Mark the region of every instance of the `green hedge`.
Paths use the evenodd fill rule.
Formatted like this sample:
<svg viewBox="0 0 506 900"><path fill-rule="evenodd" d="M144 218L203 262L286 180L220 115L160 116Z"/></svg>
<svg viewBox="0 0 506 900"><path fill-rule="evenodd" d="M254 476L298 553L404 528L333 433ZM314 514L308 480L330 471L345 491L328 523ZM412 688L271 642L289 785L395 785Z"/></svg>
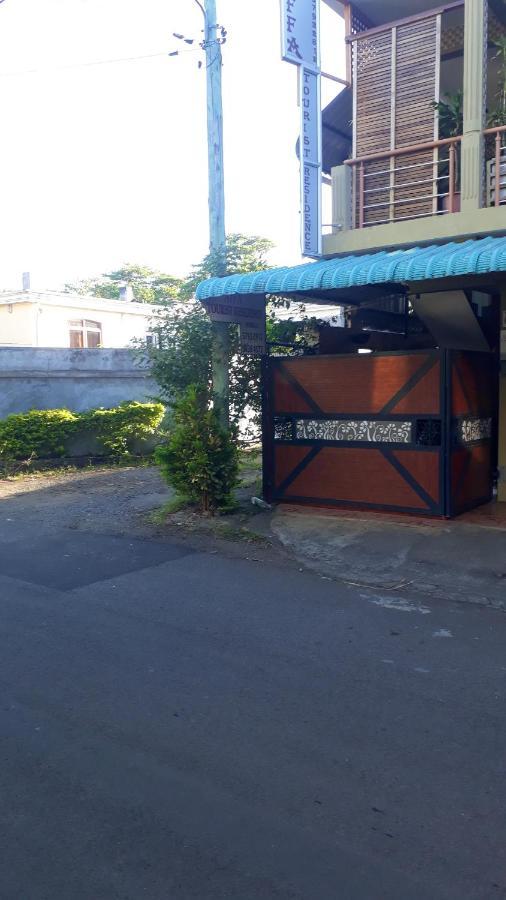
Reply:
<svg viewBox="0 0 506 900"><path fill-rule="evenodd" d="M149 439L159 429L165 410L161 403L141 403L133 401L123 403L112 409L96 409L81 413L75 413L65 409L47 410L32 410L26 413L14 414L0 421L0 460L26 460L32 458L56 458L66 456L69 439L89 434L96 438L104 456L116 457L128 455L136 442Z"/></svg>

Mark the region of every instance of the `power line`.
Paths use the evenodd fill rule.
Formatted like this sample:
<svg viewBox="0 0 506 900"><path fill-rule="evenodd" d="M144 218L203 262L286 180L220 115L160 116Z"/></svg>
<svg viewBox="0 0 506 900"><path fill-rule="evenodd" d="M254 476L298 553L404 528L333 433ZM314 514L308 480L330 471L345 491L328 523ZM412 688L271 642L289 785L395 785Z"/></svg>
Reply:
<svg viewBox="0 0 506 900"><path fill-rule="evenodd" d="M159 58L168 56L167 51L157 53L118 58L114 58L70 64L48 68L38 68L8 72L0 72L0 77L9 77L40 73L48 73L71 69L86 68L96 66L138 61L149 59ZM1 4L5 0L0 0Z"/></svg>

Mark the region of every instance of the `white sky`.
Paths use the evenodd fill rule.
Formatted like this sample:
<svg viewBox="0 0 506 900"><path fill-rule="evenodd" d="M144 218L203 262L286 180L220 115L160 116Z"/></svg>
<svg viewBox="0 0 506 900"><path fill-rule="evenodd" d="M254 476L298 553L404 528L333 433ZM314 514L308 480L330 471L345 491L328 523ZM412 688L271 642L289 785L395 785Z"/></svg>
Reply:
<svg viewBox="0 0 506 900"><path fill-rule="evenodd" d="M205 254L207 245L207 169L205 119L205 70L196 68L199 53L74 68L77 63L168 52L183 45L171 36L174 31L198 37L203 18L194 0L6 0L0 6L0 119L1 123L0 210L0 289L21 286L21 271L32 271L32 288L57 288L67 281L98 274L118 267L125 262L143 263L173 274L183 274ZM279 0L218 0L218 18L228 29L223 69L227 230L270 237L277 245L270 262L289 265L300 260L298 163L294 149L298 131L295 68L280 61ZM324 67L342 77L344 64L341 22L323 6Z"/></svg>

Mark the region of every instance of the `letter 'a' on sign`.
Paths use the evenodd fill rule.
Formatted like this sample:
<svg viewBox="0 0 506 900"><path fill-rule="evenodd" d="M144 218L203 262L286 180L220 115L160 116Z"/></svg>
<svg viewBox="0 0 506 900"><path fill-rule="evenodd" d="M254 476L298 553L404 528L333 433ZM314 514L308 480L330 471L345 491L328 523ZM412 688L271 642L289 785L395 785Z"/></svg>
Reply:
<svg viewBox="0 0 506 900"><path fill-rule="evenodd" d="M319 40L320 28L319 18L320 0L281 0L281 16L282 56L284 60L297 65L303 65L314 70L320 70L320 44Z"/></svg>

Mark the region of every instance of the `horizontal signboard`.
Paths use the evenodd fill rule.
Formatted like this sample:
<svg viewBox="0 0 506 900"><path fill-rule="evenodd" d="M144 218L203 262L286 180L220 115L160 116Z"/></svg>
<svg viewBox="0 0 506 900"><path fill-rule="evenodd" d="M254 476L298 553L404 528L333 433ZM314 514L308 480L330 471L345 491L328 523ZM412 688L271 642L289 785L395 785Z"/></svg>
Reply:
<svg viewBox="0 0 506 900"><path fill-rule="evenodd" d="M317 70L320 66L319 33L319 6L320 0L281 0L282 59L297 65L305 65Z"/></svg>
<svg viewBox="0 0 506 900"><path fill-rule="evenodd" d="M265 295L248 295L243 298L228 297L221 299L215 299L203 301L204 306L212 321L223 322L239 325L240 348L243 353L250 355L256 355L260 356L266 353Z"/></svg>
<svg viewBox="0 0 506 900"><path fill-rule="evenodd" d="M221 299L211 299L202 301L204 306L212 321L219 321L239 324L252 319L265 319L265 296L250 295L243 298L238 298L228 297Z"/></svg>

